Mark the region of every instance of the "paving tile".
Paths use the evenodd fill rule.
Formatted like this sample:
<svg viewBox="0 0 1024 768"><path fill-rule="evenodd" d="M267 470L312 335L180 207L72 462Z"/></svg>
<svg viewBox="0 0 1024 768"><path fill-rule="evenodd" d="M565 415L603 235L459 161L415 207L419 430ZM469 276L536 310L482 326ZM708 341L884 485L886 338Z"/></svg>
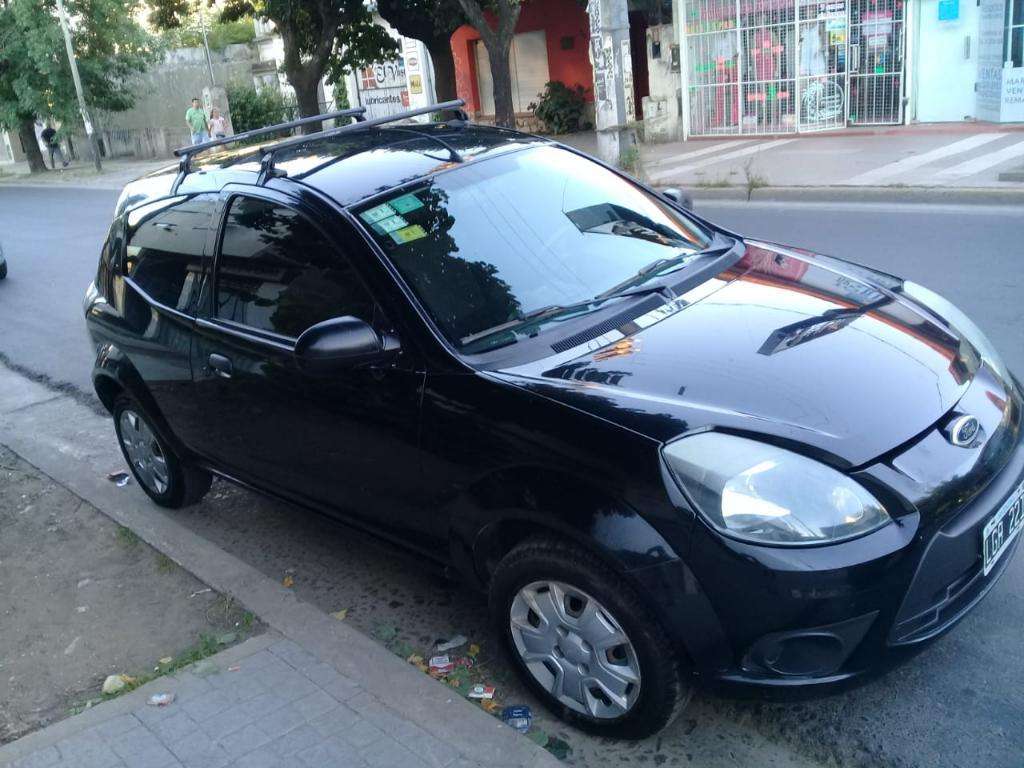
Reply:
<svg viewBox="0 0 1024 768"><path fill-rule="evenodd" d="M268 749L281 758L289 758L296 754L324 741L325 737L310 725L303 725L282 735L267 745Z"/></svg>
<svg viewBox="0 0 1024 768"><path fill-rule="evenodd" d="M164 766L175 760L175 756L169 751L155 734L143 728L131 731L111 740L110 747L129 767L143 766L147 768L156 768Z"/></svg>
<svg viewBox="0 0 1024 768"><path fill-rule="evenodd" d="M212 687L217 691L226 695L233 701L245 701L267 691L266 687L253 674L254 670L243 671L241 669L235 672L225 672L224 674L212 676L209 680Z"/></svg>
<svg viewBox="0 0 1024 768"><path fill-rule="evenodd" d="M303 668L300 672L317 686L328 693L337 700L343 702L363 692L362 688L352 680L342 675L332 666L324 662L319 662L311 666Z"/></svg>
<svg viewBox="0 0 1024 768"><path fill-rule="evenodd" d="M19 759L14 762L12 768L49 768L57 763L60 759L60 755L55 746L52 745L33 752Z"/></svg>
<svg viewBox="0 0 1024 768"><path fill-rule="evenodd" d="M359 748L363 748L371 744L385 735L381 730L365 720L360 720L348 728L336 734L349 743Z"/></svg>
<svg viewBox="0 0 1024 768"><path fill-rule="evenodd" d="M213 717L229 708L236 700L229 692L211 688L189 700L181 702L180 708L191 717L200 722Z"/></svg>
<svg viewBox="0 0 1024 768"><path fill-rule="evenodd" d="M337 735L363 721L361 717L353 710L344 705L338 705L337 707L311 721L312 727L325 738Z"/></svg>
<svg viewBox="0 0 1024 768"><path fill-rule="evenodd" d="M415 754L393 738L387 736L377 740L361 751L361 756L371 768L391 768L398 766L405 768L426 768L426 764Z"/></svg>
<svg viewBox="0 0 1024 768"><path fill-rule="evenodd" d="M170 717L150 725L148 729L165 743L176 742L196 732L201 732L198 723L184 711L178 711Z"/></svg>
<svg viewBox="0 0 1024 768"><path fill-rule="evenodd" d="M218 745L208 736L199 731L186 738L166 744L185 767L190 768L223 768L232 761L223 748Z"/></svg>
<svg viewBox="0 0 1024 768"><path fill-rule="evenodd" d="M253 673L254 678L268 691L289 700L296 699L310 694L317 690L317 686L311 681L299 672L289 667L284 670L279 670L271 668L264 668Z"/></svg>
<svg viewBox="0 0 1024 768"><path fill-rule="evenodd" d="M304 649L296 643L290 640L284 639L270 646L268 649L272 654L283 660L295 669L302 669L320 662L318 658Z"/></svg>
<svg viewBox="0 0 1024 768"><path fill-rule="evenodd" d="M109 768L123 765L119 756L100 736L87 730L74 736L59 742L55 745L63 760L64 764L78 768Z"/></svg>
<svg viewBox="0 0 1024 768"><path fill-rule="evenodd" d="M229 757L234 760L270 742L275 737L263 731L254 724L250 724L239 730L220 739L218 743Z"/></svg>
<svg viewBox="0 0 1024 768"><path fill-rule="evenodd" d="M141 721L132 714L121 714L93 727L91 730L106 740L110 740L142 726Z"/></svg>
<svg viewBox="0 0 1024 768"><path fill-rule="evenodd" d="M306 724L310 718L290 706L285 707L266 714L255 721L254 725L263 732L267 734L269 738L274 739L295 729Z"/></svg>
<svg viewBox="0 0 1024 768"><path fill-rule="evenodd" d="M283 759L276 755L261 748L254 751L242 757L230 764L229 768L294 768L294 764Z"/></svg>
<svg viewBox="0 0 1024 768"><path fill-rule="evenodd" d="M321 690L316 690L312 693L294 701L289 704L289 708L301 714L306 721L311 720L337 707L339 703L327 693Z"/></svg>
<svg viewBox="0 0 1024 768"><path fill-rule="evenodd" d="M359 768L366 765L354 747L337 738L331 738L306 750L300 752L296 755L302 763L310 768Z"/></svg>

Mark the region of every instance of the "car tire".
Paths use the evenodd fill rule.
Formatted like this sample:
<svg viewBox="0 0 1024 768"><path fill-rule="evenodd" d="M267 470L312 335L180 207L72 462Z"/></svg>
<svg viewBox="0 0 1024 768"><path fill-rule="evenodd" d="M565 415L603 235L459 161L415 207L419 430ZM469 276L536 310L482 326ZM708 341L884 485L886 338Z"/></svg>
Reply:
<svg viewBox="0 0 1024 768"><path fill-rule="evenodd" d="M184 461L158 433L151 418L136 400L125 394L120 394L115 400L113 410L115 429L122 452L135 480L155 503L166 508L180 508L198 503L210 488L212 481L211 474Z"/></svg>
<svg viewBox="0 0 1024 768"><path fill-rule="evenodd" d="M545 538L528 540L512 549L499 563L491 579L489 601L494 628L505 644L519 673L533 692L559 717L584 730L601 736L637 739L647 737L668 725L685 707L694 692L688 665L634 587L591 551L565 541ZM637 690L626 684L613 702L597 680L608 669L614 669L613 682L630 678L638 672ZM562 619L533 623L540 616L528 607L524 626L523 607L540 603L558 605L557 595L563 599ZM569 623L554 629L559 638L551 654L538 663L537 655L547 653L541 633L550 638L549 627L563 619ZM610 632L607 641L586 631L596 611L600 633ZM626 642L612 649L596 650L618 640L617 630L624 633ZM555 696L548 685L562 687L563 695ZM581 693L573 701L564 691ZM574 611L582 623L574 625Z"/></svg>
<svg viewBox="0 0 1024 768"><path fill-rule="evenodd" d="M7 265L6 261L0 261L0 280L7 278Z"/></svg>

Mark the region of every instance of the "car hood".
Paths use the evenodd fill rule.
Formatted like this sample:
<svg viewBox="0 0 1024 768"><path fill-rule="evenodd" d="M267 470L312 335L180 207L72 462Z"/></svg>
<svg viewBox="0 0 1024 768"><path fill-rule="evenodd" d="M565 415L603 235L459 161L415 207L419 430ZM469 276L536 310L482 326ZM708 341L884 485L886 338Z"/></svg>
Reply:
<svg viewBox="0 0 1024 768"><path fill-rule="evenodd" d="M771 436L777 440L801 444L836 466L860 466L922 433L947 412L965 392L981 361L975 347L942 318L904 294L900 280L831 258L748 242L746 255L732 268L662 307L596 339L560 354L496 372L500 378L664 442L688 430L710 427Z"/></svg>

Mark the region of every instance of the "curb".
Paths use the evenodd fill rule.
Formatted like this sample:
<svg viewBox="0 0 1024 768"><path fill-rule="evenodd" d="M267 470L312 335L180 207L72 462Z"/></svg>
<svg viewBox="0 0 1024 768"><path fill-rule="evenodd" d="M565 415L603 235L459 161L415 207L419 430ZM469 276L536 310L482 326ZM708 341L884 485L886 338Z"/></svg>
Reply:
<svg viewBox="0 0 1024 768"><path fill-rule="evenodd" d="M446 741L472 764L526 768L561 765L553 756L462 697L423 674L351 626L338 621L298 597L292 591L178 523L144 497L139 489L128 495L105 479L106 468L124 463L108 420L62 393L57 393L0 365L0 441L44 473L167 556L215 590L233 596L261 619L270 629L291 640L353 681L402 717Z"/></svg>
<svg viewBox="0 0 1024 768"><path fill-rule="evenodd" d="M1024 206L1024 189L933 187L865 187L843 186L815 187L766 187L755 189L748 199L746 190L740 187L720 188L704 188L685 185L696 201L787 202L886 203L921 204L988 205ZM665 188L673 185L660 182L656 188Z"/></svg>

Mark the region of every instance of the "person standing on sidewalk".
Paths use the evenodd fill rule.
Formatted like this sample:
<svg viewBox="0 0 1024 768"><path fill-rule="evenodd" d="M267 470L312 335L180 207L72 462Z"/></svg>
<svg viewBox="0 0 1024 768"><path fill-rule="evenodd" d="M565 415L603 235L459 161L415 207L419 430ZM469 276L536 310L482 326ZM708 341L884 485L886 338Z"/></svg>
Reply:
<svg viewBox="0 0 1024 768"><path fill-rule="evenodd" d="M62 167L67 167L69 162L64 156L58 140L56 139L57 132L52 126L48 126L43 129L40 135L44 142L48 151L52 166L55 171L56 167L56 158L59 157L62 163Z"/></svg>
<svg viewBox="0 0 1024 768"><path fill-rule="evenodd" d="M219 108L212 107L209 122L211 133L213 138L225 138L227 135L227 121L220 113Z"/></svg>
<svg viewBox="0 0 1024 768"><path fill-rule="evenodd" d="M194 96L192 100L192 105L186 112L185 119L190 131L191 137L191 144L196 145L208 141L210 137L209 128L209 123L205 111L202 109L200 99Z"/></svg>

